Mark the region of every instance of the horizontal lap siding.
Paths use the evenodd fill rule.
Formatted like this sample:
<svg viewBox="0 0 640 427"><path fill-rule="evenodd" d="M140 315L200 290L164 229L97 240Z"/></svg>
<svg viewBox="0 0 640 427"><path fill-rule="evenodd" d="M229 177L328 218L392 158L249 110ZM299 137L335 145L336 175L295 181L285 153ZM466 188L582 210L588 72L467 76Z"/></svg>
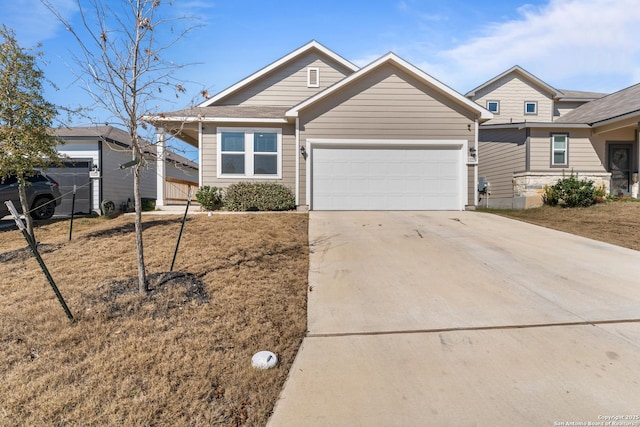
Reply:
<svg viewBox="0 0 640 427"><path fill-rule="evenodd" d="M207 185L225 188L234 183L245 181L252 182L276 182L284 184L294 190L295 188L295 165L297 153L295 142L295 129L293 125L275 126L270 126L261 125L257 126L244 126L241 128L267 128L282 129L282 179L239 178L217 178L217 158L216 137L217 127L207 127L203 132L202 163L201 167L203 172L203 181L202 185ZM231 127L238 127L237 124L220 124L220 127L228 128Z"/></svg>
<svg viewBox="0 0 640 427"><path fill-rule="evenodd" d="M593 147L591 140L591 130L553 131L548 129L542 130L534 130L531 131L530 166L531 171L556 171L563 168L555 167L551 167L551 133L569 133L569 139L568 151L569 163L565 168L569 171L572 169L576 171L604 172L605 170L603 163Z"/></svg>
<svg viewBox="0 0 640 427"><path fill-rule="evenodd" d="M531 122L550 121L553 119L553 102L550 96L539 89L535 86L516 76L509 74L480 90L474 97L474 101L481 106L486 108L486 101L500 101L499 114L494 114L494 118L486 123L498 123L521 122L527 121ZM524 101L537 101L538 105L538 115L524 115Z"/></svg>
<svg viewBox="0 0 640 427"><path fill-rule="evenodd" d="M316 138L438 140L467 140L471 146L474 141L474 117L472 112L464 109L459 105L395 67L386 65L343 88L340 92L307 108L300 113L300 142L304 145L308 139ZM309 204L305 198L306 186L306 167L308 161L301 161L300 204Z"/></svg>
<svg viewBox="0 0 640 427"><path fill-rule="evenodd" d="M480 130L478 154L479 158L479 176L485 176L490 185L490 199L511 199L513 195L513 172L523 172L526 167L526 132L522 130Z"/></svg>
<svg viewBox="0 0 640 427"><path fill-rule="evenodd" d="M215 104L220 105L247 105L282 106L291 107L299 103L339 81L352 72L329 58L317 52L310 52L309 54L297 59L253 83L248 87ZM319 68L320 80L320 87L314 88L307 88L307 71L308 67Z"/></svg>
<svg viewBox="0 0 640 427"><path fill-rule="evenodd" d="M114 144L102 142L102 200L111 200L118 206L123 202L134 199L133 180L133 167L120 169L120 165L124 164L131 161L131 149L120 147ZM156 199L156 187L157 183L156 166L156 161L148 161L143 167L140 180L141 188L141 197L146 198Z"/></svg>

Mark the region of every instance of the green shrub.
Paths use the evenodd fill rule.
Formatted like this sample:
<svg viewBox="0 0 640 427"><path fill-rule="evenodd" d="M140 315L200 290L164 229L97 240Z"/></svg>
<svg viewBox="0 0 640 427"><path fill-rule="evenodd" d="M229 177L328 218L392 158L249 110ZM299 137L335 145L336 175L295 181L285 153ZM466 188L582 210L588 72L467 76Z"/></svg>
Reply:
<svg viewBox="0 0 640 427"><path fill-rule="evenodd" d="M594 187L594 181L585 179L579 180L577 176L572 173L569 177L559 179L555 185L549 186L545 186L544 192L542 197L544 203L551 206L574 207L585 207L590 206L595 203L597 198L603 196L604 192L604 188L598 188Z"/></svg>
<svg viewBox="0 0 640 427"><path fill-rule="evenodd" d="M295 208L295 196L292 190L284 185L276 183L258 183L240 182L229 186L226 191L224 206L228 211L277 211L290 210Z"/></svg>
<svg viewBox="0 0 640 427"><path fill-rule="evenodd" d="M223 205L224 194L222 189L214 186L203 186L199 188L196 194L196 199L203 209L207 210L216 210L220 209Z"/></svg>

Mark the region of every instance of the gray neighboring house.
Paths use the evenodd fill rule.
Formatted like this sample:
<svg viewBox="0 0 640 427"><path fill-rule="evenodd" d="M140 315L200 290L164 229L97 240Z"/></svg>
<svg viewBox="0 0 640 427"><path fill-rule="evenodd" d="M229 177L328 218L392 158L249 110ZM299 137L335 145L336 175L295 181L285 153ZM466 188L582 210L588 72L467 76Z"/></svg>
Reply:
<svg viewBox="0 0 640 427"><path fill-rule="evenodd" d="M298 208L317 210L461 210L477 204L477 170L478 126L493 117L490 112L391 52L361 68L315 41L311 41L212 97L195 108L164 113L144 118L157 128L159 142L169 133L199 149L199 184L223 187L241 181L282 183L294 191Z"/></svg>
<svg viewBox="0 0 640 427"><path fill-rule="evenodd" d="M479 176L489 182L489 193L481 194L480 205L498 208L514 208L519 209L540 206L545 186L554 184L559 179L574 173L580 178L590 179L611 194L637 196L637 186L633 186L639 164L638 134L640 117L640 85L635 85L610 95L588 92L558 90L522 69L516 66L469 92L466 96L494 112L494 118L481 126L479 133Z"/></svg>
<svg viewBox="0 0 640 427"><path fill-rule="evenodd" d="M55 129L55 136L65 142L56 148L63 159L64 166L48 168L47 173L60 183L61 191L64 195L62 205L57 208L56 214L71 214L71 206L73 185L77 187L75 213L100 213L101 202L108 200L113 202L117 209L126 209L128 204L133 201L133 176L130 168L121 169L119 166L131 161L130 138L127 132L111 126L92 126L63 128ZM189 186L198 186L198 164L169 151L164 151L164 162L158 162L156 147L149 143L145 149L147 165L144 169L141 181L141 197L156 200L157 205L162 206L168 204L183 204L186 200ZM157 194L158 181L162 181L163 194Z"/></svg>

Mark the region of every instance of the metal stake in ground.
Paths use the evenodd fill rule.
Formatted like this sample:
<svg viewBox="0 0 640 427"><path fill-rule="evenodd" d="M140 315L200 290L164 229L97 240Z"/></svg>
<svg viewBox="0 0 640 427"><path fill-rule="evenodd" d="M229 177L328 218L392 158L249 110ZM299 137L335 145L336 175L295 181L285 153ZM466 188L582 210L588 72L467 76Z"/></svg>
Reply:
<svg viewBox="0 0 640 427"><path fill-rule="evenodd" d="M170 271L171 272L173 271L174 265L176 258L181 238L183 231L184 225L186 220L189 207L192 199L193 193L193 187L189 186L189 190L188 199L185 211L180 230L179 234L178 239L174 253L173 259L171 264Z"/></svg>
<svg viewBox="0 0 640 427"><path fill-rule="evenodd" d="M73 221L74 219L75 203L77 187L74 183L73 190L72 202L71 217L70 224L69 241L73 240L72 239Z"/></svg>
<svg viewBox="0 0 640 427"><path fill-rule="evenodd" d="M31 238L18 214L16 209L11 200L5 202L5 203L15 220L16 224L22 233L30 247L42 270L49 282L58 300L62 306L68 318L73 321L74 320L73 316L65 302L38 251L36 242Z"/></svg>

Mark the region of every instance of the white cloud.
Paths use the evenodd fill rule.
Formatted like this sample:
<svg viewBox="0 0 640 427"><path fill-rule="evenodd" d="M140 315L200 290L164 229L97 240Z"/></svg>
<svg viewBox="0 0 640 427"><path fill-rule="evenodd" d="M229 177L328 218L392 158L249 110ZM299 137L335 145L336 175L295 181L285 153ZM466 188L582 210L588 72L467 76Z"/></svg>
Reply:
<svg viewBox="0 0 640 427"><path fill-rule="evenodd" d="M636 0L552 0L547 4L538 7L529 5L519 8L519 19L485 25L480 35L454 48L439 53L430 64L420 64L442 72L451 84L466 90L476 86L516 64L520 65L550 84L559 88L586 90L616 90L638 81L640 63L640 10ZM579 82L589 82L600 87L582 87Z"/></svg>

